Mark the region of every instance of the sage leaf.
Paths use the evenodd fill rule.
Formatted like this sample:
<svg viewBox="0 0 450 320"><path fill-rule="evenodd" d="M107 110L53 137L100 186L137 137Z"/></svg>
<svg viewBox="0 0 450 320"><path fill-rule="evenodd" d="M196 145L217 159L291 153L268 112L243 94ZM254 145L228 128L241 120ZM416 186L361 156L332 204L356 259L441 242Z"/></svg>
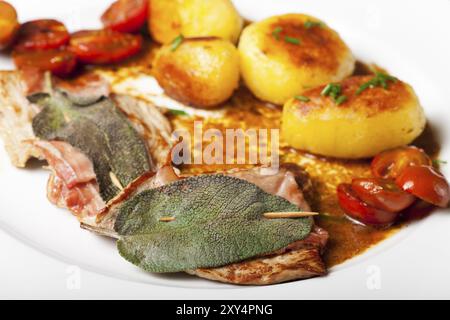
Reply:
<svg viewBox="0 0 450 320"><path fill-rule="evenodd" d="M78 105L62 92L54 91L50 94L35 96L35 102L43 107L42 111L33 118L32 125L35 135L41 139L50 140L62 140L78 148L92 160L102 198L107 201L114 197L121 189L111 179L112 174L120 182L121 186L125 186L150 169L151 165L145 144L126 118L110 99L105 98L88 105Z"/></svg>
<svg viewBox="0 0 450 320"><path fill-rule="evenodd" d="M120 236L117 245L120 254L127 260L145 270L152 272L176 272L199 268L205 268L222 266L278 250L298 240L304 239L310 232L313 224L312 217L293 219L267 219L262 216L266 212L286 212L299 211L298 207L281 197L269 194L253 184L241 179L218 174L197 176L183 179L161 187L142 191L121 205L115 225L115 230ZM163 217L174 217L173 221L167 222L159 221Z"/></svg>

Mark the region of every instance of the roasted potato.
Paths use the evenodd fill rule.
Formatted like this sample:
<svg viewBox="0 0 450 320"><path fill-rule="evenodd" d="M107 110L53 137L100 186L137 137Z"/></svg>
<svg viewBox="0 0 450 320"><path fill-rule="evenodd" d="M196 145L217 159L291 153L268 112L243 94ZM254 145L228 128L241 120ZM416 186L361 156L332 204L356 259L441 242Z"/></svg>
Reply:
<svg viewBox="0 0 450 320"><path fill-rule="evenodd" d="M20 25L18 21L17 13L14 7L8 3L4 1L0 1L0 50L7 48L13 42L15 35L16 35Z"/></svg>
<svg viewBox="0 0 450 320"><path fill-rule="evenodd" d="M313 17L301 14L286 14L288 15L275 16L250 25L244 29L239 44L239 50L241 62L241 72L247 86L258 98L277 104L283 104L290 98L309 88L333 81L339 81L348 76L354 71L355 60L350 50L335 31L328 27L321 21Z"/></svg>
<svg viewBox="0 0 450 320"><path fill-rule="evenodd" d="M172 41L176 37L181 34L187 37L208 37L212 36L221 38L236 43L242 29L243 21L230 0L150 0L149 11L149 30L154 40L160 43L166 44Z"/></svg>
<svg viewBox="0 0 450 320"><path fill-rule="evenodd" d="M238 87L239 81L239 56L236 48L228 41L217 38L185 38L177 48L172 44L163 46L158 53L155 59L154 66L154 74L161 87L165 90L166 94L175 99L183 103L202 108L210 108L216 106L230 98L234 90Z"/></svg>
<svg viewBox="0 0 450 320"><path fill-rule="evenodd" d="M387 89L380 86L371 88L365 84L366 89L358 93L362 85L373 79L373 76L354 76L341 82L341 96L347 98L340 98L341 104L331 97L322 95L324 86L305 91L302 96L290 99L284 106L282 121L282 138L290 145L296 148L320 155L342 158L364 158L373 156L384 150L408 144L421 134L424 129L426 121L423 110L413 89L407 84L399 80L387 82Z"/></svg>

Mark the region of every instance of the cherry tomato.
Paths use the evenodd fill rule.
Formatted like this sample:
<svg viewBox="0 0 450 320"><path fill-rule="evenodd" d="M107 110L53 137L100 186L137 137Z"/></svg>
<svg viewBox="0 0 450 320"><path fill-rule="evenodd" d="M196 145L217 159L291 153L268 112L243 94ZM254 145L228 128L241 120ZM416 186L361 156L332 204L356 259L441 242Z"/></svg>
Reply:
<svg viewBox="0 0 450 320"><path fill-rule="evenodd" d="M31 51L21 51L13 53L13 59L18 69L34 68L41 71L50 71L54 74L60 76L67 76L76 68L76 58L74 54L66 50L54 49L49 50Z"/></svg>
<svg viewBox="0 0 450 320"><path fill-rule="evenodd" d="M431 160L422 149L412 146L405 147L401 147L385 151L377 155L372 161L371 166L372 173L376 178L390 179L394 179L407 167L414 165L431 165Z"/></svg>
<svg viewBox="0 0 450 320"><path fill-rule="evenodd" d="M373 207L361 200L352 189L351 184L340 184L337 189L338 200L341 207L347 214L350 217L364 224L381 226L388 225L394 222L398 216L398 214Z"/></svg>
<svg viewBox="0 0 450 320"><path fill-rule="evenodd" d="M79 61L90 64L106 64L119 62L139 52L142 46L142 38L138 35L125 34L106 29L107 30L89 31L80 31L73 34L70 43L70 49L77 57Z"/></svg>
<svg viewBox="0 0 450 320"><path fill-rule="evenodd" d="M147 20L148 12L148 0L118 0L112 4L102 16L101 19L105 28L120 32L138 32Z"/></svg>
<svg viewBox="0 0 450 320"><path fill-rule="evenodd" d="M391 212L398 212L410 206L415 201L415 197L399 188L394 181L375 178L361 178L359 179L353 179L352 184L352 189L359 198L366 203L374 207Z"/></svg>
<svg viewBox="0 0 450 320"><path fill-rule="evenodd" d="M21 25L18 35L17 43L15 47L15 51L32 50L55 49L65 45L69 42L69 34L64 24L58 21L50 19L44 19L27 22Z"/></svg>
<svg viewBox="0 0 450 320"><path fill-rule="evenodd" d="M0 51L10 45L14 38L20 26L18 22L17 13L13 6L6 2L0 0Z"/></svg>
<svg viewBox="0 0 450 320"><path fill-rule="evenodd" d="M444 176L436 171L433 167L420 165L422 166L410 166L403 171L396 180L397 185L404 190L427 202L440 207L447 207L450 200L450 194L449 185Z"/></svg>

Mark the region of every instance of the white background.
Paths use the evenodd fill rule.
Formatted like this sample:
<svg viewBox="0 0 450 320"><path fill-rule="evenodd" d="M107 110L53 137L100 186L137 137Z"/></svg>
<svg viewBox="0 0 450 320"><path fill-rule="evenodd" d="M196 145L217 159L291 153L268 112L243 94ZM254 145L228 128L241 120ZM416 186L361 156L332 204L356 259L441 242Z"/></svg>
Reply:
<svg viewBox="0 0 450 320"><path fill-rule="evenodd" d="M401 232L365 254L331 270L330 276L266 287L240 287L218 284L183 275L157 276L144 273L119 257L112 241L96 236L78 228L76 220L67 211L54 208L45 197L46 172L40 169L19 170L12 167L6 154L0 145L0 298L72 298L215 299L261 298L268 299L314 299L340 298L375 299L406 298L450 298L450 211L441 211ZM375 62L414 86L419 96L431 123L438 131L444 147L441 158L450 161L450 108L450 94L448 77L450 70L450 0L420 1L389 1L263 0L241 0L235 2L240 12L247 18L255 20L280 13L297 12L312 14L324 20L339 32L352 49L357 57L367 62ZM71 31L100 27L99 16L111 1L75 0L9 0L18 10L21 21L38 18L56 18L65 22ZM11 62L5 57L0 57L0 69L11 68ZM450 177L449 164L443 171Z"/></svg>

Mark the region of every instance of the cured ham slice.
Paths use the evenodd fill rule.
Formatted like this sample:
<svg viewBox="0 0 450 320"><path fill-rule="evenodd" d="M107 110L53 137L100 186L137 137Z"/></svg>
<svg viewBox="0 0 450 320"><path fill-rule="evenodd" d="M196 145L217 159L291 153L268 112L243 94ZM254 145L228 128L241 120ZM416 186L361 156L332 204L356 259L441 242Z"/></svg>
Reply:
<svg viewBox="0 0 450 320"><path fill-rule="evenodd" d="M60 179L63 180L66 185L69 189L76 185L92 181L96 179L96 177L92 163L82 152L69 144L61 141L35 141L34 145L41 150L44 157Z"/></svg>
<svg viewBox="0 0 450 320"><path fill-rule="evenodd" d="M155 173L153 172L148 172L135 180L122 190L116 197L109 201L107 205L97 216L95 226L87 226L82 224L82 227L98 233L118 238L114 231L114 224L118 213L118 209L123 202L142 191L148 189L156 188L177 180L180 179L171 166L164 166Z"/></svg>
<svg viewBox="0 0 450 320"><path fill-rule="evenodd" d="M67 94L70 98L73 101L80 105L87 105L95 102L99 100L103 97L108 97L111 93L111 89L109 83L102 77L97 74L92 73L88 73L80 76L74 79L69 80L54 78L53 85Z"/></svg>
<svg viewBox="0 0 450 320"><path fill-rule="evenodd" d="M23 93L26 97L36 93L45 92L46 90L45 76L45 72L36 68L30 67L26 68L22 68L18 73L21 80L24 88Z"/></svg>
<svg viewBox="0 0 450 320"><path fill-rule="evenodd" d="M57 175L52 173L49 178L47 186L47 196L50 201L51 202L59 207L69 209L82 223L89 224L94 223L96 214L104 208L105 204L99 193L97 182L89 182L78 184L69 189L65 183Z"/></svg>
<svg viewBox="0 0 450 320"><path fill-rule="evenodd" d="M47 195L49 200L57 206L69 209L73 213L84 223L92 223L96 215L105 207L105 203L101 197L92 163L81 151L62 141L35 141L34 144L41 153L41 157L46 159L52 171L47 186Z"/></svg>
<svg viewBox="0 0 450 320"><path fill-rule="evenodd" d="M303 185L298 183L299 179L303 179L302 175L307 174L299 167L293 168L292 164L290 171L286 165L276 170L267 168L256 168L248 170L240 170L233 173L228 173L228 175L248 181L258 186L266 192L275 195L282 197L294 204L304 211L311 211L310 205L308 203L305 199L302 189Z"/></svg>

